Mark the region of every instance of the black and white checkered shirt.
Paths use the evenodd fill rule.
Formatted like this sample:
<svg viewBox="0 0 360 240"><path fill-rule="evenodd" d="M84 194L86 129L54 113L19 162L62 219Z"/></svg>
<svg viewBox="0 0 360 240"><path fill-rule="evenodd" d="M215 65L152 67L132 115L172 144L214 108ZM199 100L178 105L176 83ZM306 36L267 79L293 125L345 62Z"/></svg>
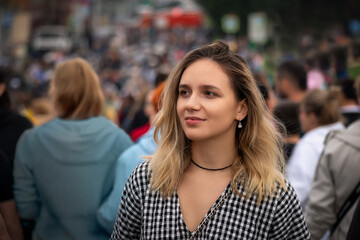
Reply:
<svg viewBox="0 0 360 240"><path fill-rule="evenodd" d="M197 236L196 239L219 239L224 240L229 239L238 239L245 240L252 239L257 240L266 239L297 240L310 239L310 235L307 229L301 209L294 190L288 182L286 182L288 190L284 191L281 187L278 188L277 195L258 205L256 203L256 198L252 196L248 200L231 192L230 196L224 202ZM166 239L189 239L192 233L188 229L184 222L182 215L178 196L176 190L171 197L164 199L160 193L150 190L150 176L148 173L148 162L146 161L138 166L129 178L124 190L119 208L118 214L111 239L151 239L155 240ZM226 192L230 190L231 186L230 183L222 195ZM240 192L245 194L244 190L240 185ZM220 197L212 207L219 201Z"/></svg>

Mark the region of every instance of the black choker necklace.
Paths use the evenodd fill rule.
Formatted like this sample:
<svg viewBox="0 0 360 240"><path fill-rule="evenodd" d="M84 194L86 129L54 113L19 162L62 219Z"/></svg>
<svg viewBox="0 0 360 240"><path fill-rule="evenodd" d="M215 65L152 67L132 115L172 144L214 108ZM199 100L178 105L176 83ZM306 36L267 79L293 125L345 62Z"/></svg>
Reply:
<svg viewBox="0 0 360 240"><path fill-rule="evenodd" d="M233 165L231 164L225 167L216 169L206 168L201 166L196 163L191 159L190 159L193 164L202 169L212 171L218 171L226 169L231 167Z"/></svg>

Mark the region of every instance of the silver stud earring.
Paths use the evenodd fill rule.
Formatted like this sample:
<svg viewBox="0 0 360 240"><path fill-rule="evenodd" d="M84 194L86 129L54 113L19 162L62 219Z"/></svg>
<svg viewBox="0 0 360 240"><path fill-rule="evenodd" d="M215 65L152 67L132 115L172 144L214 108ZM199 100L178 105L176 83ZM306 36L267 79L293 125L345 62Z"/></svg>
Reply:
<svg viewBox="0 0 360 240"><path fill-rule="evenodd" d="M242 128L242 125L240 120L237 127L240 129Z"/></svg>

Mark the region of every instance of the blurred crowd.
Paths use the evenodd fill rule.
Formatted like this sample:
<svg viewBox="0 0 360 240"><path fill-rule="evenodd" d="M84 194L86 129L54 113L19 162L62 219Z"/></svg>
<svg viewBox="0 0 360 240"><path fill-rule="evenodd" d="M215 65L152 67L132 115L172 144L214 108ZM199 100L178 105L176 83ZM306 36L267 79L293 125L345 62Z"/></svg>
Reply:
<svg viewBox="0 0 360 240"><path fill-rule="evenodd" d="M46 99L49 82L52 77L54 66L58 63L75 56L81 57L90 62L99 76L106 100L105 114L115 123L129 132L133 129L132 123L137 111L142 107L146 93L161 81L161 76L169 73L172 68L189 50L207 43L211 40L211 33L204 29L195 29L191 30L182 28L171 30L153 30L119 26L114 34L99 38L88 37L85 46L69 52L57 51L44 52L38 51L32 51L20 70L16 71L10 83L12 89L13 107L18 111L23 112L32 119L34 124L43 123L36 117L45 111L50 112L50 107L46 105ZM143 124L147 119L139 119Z"/></svg>
<svg viewBox="0 0 360 240"><path fill-rule="evenodd" d="M11 186L1 192L0 213L12 239L31 239L33 224L40 229L47 223L32 220L43 217L55 225L64 225L64 231L60 230L58 239L109 239L124 184L131 172L142 160L141 156L150 155L156 150L156 144L153 138L153 120L159 107L161 92L167 77L171 70L187 52L214 40L211 30L177 28L170 30L138 29L119 25L113 35L98 39L88 36L86 46L69 52L29 52L29 56L20 70L11 68L11 63L1 66L0 87L1 104L0 121L0 152L9 164L1 164L1 181ZM285 172L297 194L313 239L329 238L336 239L345 239L357 204L352 206L345 218L337 223L337 214L360 180L359 173L360 167L359 88L356 93L355 82L360 76L360 43L352 43L345 47L335 47L331 51L304 57L299 55L279 56L261 48L251 48L246 38L227 37L229 46L246 60L251 68L269 111L277 117L284 126L284 150L287 162ZM122 130L118 135L120 147L115 152L103 152L110 140L95 131L99 123L93 123L81 130L88 135L89 128L94 130L86 137L104 139L85 144L89 147L97 146L91 154L110 159L104 166L104 171L100 173L88 166L89 175L84 174L79 189L90 188L86 180L98 187L98 196L81 191L85 196L81 199L87 202L89 196L93 205L86 209L89 222L83 225L68 221L72 214L67 212L66 206L59 208L47 205L48 212L32 213L34 206L25 206L34 199L18 190L26 184L36 185L31 191L39 191L40 196L35 201L39 204L60 204L55 198L61 198L65 202L76 198L60 196L67 191L66 186L56 182L57 177L71 185L79 179L65 180L69 167L59 170L65 176L52 176L41 172L39 168L50 169L49 165L37 166L35 154L31 149L37 149L40 158L44 157L65 156L68 160L83 153L76 150L69 156L63 155L61 146L68 150L67 142L81 150L78 140L70 134L80 129L72 124L59 122L48 130L50 123L59 119L59 109L55 103L62 105L64 100L55 101L49 93L52 81L56 82L63 70L54 68L77 56L85 60L98 76L104 98L102 111L91 116L104 116ZM26 135L14 153L18 140L26 129L42 127L43 137ZM15 180L15 197L12 188L12 180L3 181L3 176L11 175L15 167ZM16 203L22 220L23 234L18 233ZM63 139L51 142L50 133L54 135L60 134ZM73 81L80 81L81 73L77 78L69 79L66 83L70 89ZM36 176L34 182L23 182L29 175ZM47 190L46 181L61 187L51 186L52 190ZM98 233L84 233L88 229L97 229ZM34 163L27 163L26 158L32 155ZM46 232L35 233L46 238ZM46 148L57 148L54 153ZM80 165L69 165L76 170ZM70 236L60 237L67 231ZM84 166L92 165L84 160ZM51 195L40 192L51 191ZM98 180L88 180L96 176ZM81 202L75 204L80 209ZM334 162L334 156L340 160ZM14 159L20 163L14 165ZM352 155L357 158L349 160Z"/></svg>

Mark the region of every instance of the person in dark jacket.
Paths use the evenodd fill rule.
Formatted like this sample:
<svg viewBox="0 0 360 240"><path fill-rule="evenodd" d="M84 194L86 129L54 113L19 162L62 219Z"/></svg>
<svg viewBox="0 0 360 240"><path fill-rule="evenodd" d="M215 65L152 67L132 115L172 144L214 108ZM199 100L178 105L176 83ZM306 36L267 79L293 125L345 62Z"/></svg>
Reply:
<svg viewBox="0 0 360 240"><path fill-rule="evenodd" d="M23 239L24 234L25 239L31 239L31 234L26 233L31 233L32 229L24 226L26 225L30 226L33 224L24 222L23 234L21 226L18 213L16 207L12 188L13 182L13 177L12 175L14 158L16 145L20 137L26 129L32 128L32 124L29 120L15 112L11 108L11 103L9 93L7 89L7 83L11 77L11 71L9 68L1 67L0 70L0 183L0 214L2 217L7 231L9 235L10 239Z"/></svg>

